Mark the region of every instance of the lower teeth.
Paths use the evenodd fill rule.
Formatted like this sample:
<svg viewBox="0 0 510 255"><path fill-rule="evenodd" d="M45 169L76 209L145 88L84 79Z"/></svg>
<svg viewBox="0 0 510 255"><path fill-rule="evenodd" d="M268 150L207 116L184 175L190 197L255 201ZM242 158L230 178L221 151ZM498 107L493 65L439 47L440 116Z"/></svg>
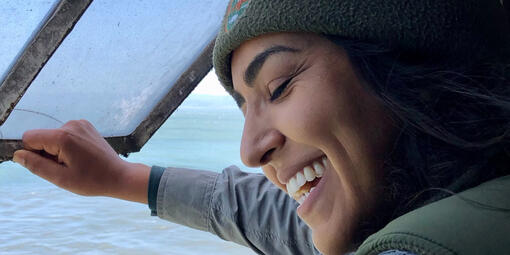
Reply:
<svg viewBox="0 0 510 255"><path fill-rule="evenodd" d="M315 188L316 187L312 187L309 191L304 193L298 200L297 198L297 202L300 204L302 204L304 201L310 194Z"/></svg>

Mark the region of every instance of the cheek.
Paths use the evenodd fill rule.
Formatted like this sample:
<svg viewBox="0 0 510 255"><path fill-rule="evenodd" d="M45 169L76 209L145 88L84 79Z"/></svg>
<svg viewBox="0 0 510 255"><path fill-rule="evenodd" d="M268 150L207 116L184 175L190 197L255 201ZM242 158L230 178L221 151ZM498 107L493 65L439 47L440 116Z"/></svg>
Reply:
<svg viewBox="0 0 510 255"><path fill-rule="evenodd" d="M338 108L334 101L328 95L328 91L319 91L311 89L308 87L296 88L289 96L286 100L274 106L273 114L273 118L280 131L287 137L296 142L311 145L317 147L317 143L321 143L322 140L331 138L334 125L334 120L330 117L335 116Z"/></svg>

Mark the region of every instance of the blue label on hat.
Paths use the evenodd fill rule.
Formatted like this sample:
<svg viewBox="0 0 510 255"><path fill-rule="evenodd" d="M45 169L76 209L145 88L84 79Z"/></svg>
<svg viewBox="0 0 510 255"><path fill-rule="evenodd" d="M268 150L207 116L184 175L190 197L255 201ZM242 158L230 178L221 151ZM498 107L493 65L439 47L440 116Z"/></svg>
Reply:
<svg viewBox="0 0 510 255"><path fill-rule="evenodd" d="M248 6L250 0L231 0L228 6L226 17L225 32L228 32L234 25L237 20L243 13Z"/></svg>

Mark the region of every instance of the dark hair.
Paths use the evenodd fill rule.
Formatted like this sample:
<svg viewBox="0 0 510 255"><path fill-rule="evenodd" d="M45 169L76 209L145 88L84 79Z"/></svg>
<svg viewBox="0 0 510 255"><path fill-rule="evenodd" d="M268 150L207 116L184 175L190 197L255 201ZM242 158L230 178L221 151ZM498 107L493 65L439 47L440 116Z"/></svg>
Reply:
<svg viewBox="0 0 510 255"><path fill-rule="evenodd" d="M388 201L391 207L386 217L394 218L426 204L477 185L491 179L510 174L510 62L492 59L458 62L454 60L429 60L425 57L394 50L378 45L334 37L325 36L345 50L355 70L366 83L369 90L373 92L393 114L400 130L393 149L385 164Z"/></svg>

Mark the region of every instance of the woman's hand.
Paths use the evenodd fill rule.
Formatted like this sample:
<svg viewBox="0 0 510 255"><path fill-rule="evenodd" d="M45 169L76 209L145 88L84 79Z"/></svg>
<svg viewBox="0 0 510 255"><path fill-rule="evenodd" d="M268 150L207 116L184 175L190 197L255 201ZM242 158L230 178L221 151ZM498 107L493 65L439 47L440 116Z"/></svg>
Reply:
<svg viewBox="0 0 510 255"><path fill-rule="evenodd" d="M90 196L109 196L132 201L147 203L147 188L150 171L150 167L140 164L130 163L122 160L95 128L86 120L68 121L60 129L45 129L26 131L23 136L24 149L15 152L13 160L27 168L33 173L49 181L62 188L81 195Z"/></svg>

